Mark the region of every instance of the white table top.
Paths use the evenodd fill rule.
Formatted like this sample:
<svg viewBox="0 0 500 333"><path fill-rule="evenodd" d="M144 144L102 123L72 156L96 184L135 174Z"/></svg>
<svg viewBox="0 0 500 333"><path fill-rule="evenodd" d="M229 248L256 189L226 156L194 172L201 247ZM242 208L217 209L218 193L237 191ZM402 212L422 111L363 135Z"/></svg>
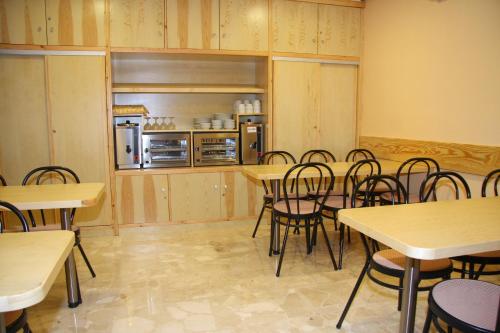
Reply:
<svg viewBox="0 0 500 333"><path fill-rule="evenodd" d="M438 259L487 251L500 250L500 197L444 201L391 206L381 206L365 208L344 209L339 211L339 220L347 225L372 238L410 257L417 259Z"/></svg>
<svg viewBox="0 0 500 333"><path fill-rule="evenodd" d="M65 230L57 231L33 232L6 233L0 234L0 312L6 312L26 308L38 303L44 299L61 269L74 244L74 233Z"/></svg>
<svg viewBox="0 0 500 333"><path fill-rule="evenodd" d="M0 187L0 200L6 201L14 205L21 210L51 209L89 207L97 204L104 191L104 183L81 183L79 184L63 184L41 185L17 186L10 186Z"/></svg>

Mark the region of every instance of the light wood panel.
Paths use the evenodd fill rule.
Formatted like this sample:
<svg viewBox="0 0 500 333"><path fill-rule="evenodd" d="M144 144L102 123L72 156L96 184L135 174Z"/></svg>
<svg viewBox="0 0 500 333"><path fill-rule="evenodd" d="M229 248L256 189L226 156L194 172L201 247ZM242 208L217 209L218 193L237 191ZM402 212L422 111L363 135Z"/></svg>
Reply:
<svg viewBox="0 0 500 333"><path fill-rule="evenodd" d="M268 50L268 0L220 0L220 49L229 50L246 50L263 51Z"/></svg>
<svg viewBox="0 0 500 333"><path fill-rule="evenodd" d="M307 150L317 148L319 144L319 137L318 124L319 120L320 68L320 64L314 63L274 61L274 79L273 88L274 92L273 101L274 106L273 111L273 150L285 150L291 153L298 159Z"/></svg>
<svg viewBox="0 0 500 333"><path fill-rule="evenodd" d="M143 176L116 176L116 211L118 224L151 223L165 223L169 221L168 197L168 175L145 175Z"/></svg>
<svg viewBox="0 0 500 333"><path fill-rule="evenodd" d="M48 45L68 45L91 46L105 46L105 0L46 0L47 29Z"/></svg>
<svg viewBox="0 0 500 333"><path fill-rule="evenodd" d="M252 182L240 172L222 172L221 175L222 197L221 204L221 214L223 218L230 220L236 217L255 216L256 214L256 188L255 183Z"/></svg>
<svg viewBox="0 0 500 333"><path fill-rule="evenodd" d="M216 93L247 94L264 93L265 89L250 85L210 85L188 84L161 84L147 83L149 84L141 83L124 83L122 84L118 83L113 85L113 92L116 93Z"/></svg>
<svg viewBox="0 0 500 333"><path fill-rule="evenodd" d="M318 5L314 3L310 3L286 0L272 0L272 25L273 47L273 51L285 52L308 53L316 54L318 49Z"/></svg>
<svg viewBox="0 0 500 333"><path fill-rule="evenodd" d="M377 158L383 158L398 161L403 161L409 158L419 156L426 157L430 157L438 161L442 169L446 169L473 174L481 175L485 175L490 171L500 167L500 147L496 146L486 146L452 143L391 138L361 136L359 139L359 146L371 150Z"/></svg>
<svg viewBox="0 0 500 333"><path fill-rule="evenodd" d="M1 118L0 133L0 172L10 185L20 185L23 178L28 171L36 167L50 164L45 91L45 66L43 57L31 56L12 56L0 56L0 114Z"/></svg>
<svg viewBox="0 0 500 333"><path fill-rule="evenodd" d="M198 220L213 220L221 218L221 200L220 177L220 173L195 173L191 174L179 174L169 175L169 184L171 196L171 217L174 222L182 222Z"/></svg>
<svg viewBox="0 0 500 333"><path fill-rule="evenodd" d="M219 0L167 0L167 44L168 48L183 48L206 49L219 49Z"/></svg>
<svg viewBox="0 0 500 333"><path fill-rule="evenodd" d="M165 48L164 38L165 22L165 5L164 0L110 0L110 45L114 47L138 47L161 48Z"/></svg>
<svg viewBox="0 0 500 333"><path fill-rule="evenodd" d="M319 5L319 18L318 25L319 35L318 54L354 56L360 56L361 34L361 8L325 5Z"/></svg>
<svg viewBox="0 0 500 333"><path fill-rule="evenodd" d="M357 66L350 65L330 64L321 64L320 101L320 119L319 124L320 140L320 144L319 148L325 149L333 153L338 161L342 161L350 150L355 148L356 128L356 110L357 88Z"/></svg>
<svg viewBox="0 0 500 333"><path fill-rule="evenodd" d="M110 194L107 149L105 78L104 57L86 56L49 56L47 60L47 75L49 83L48 91L50 120L52 125L52 139L54 147L53 163L71 168L78 174L82 182L106 182L106 193ZM110 198L107 194L103 201L95 207L78 211L76 218L77 223L81 225L111 225L110 204Z"/></svg>
<svg viewBox="0 0 500 333"><path fill-rule="evenodd" d="M47 42L45 12L45 0L2 0L0 3L0 43L21 44L36 44L45 45Z"/></svg>

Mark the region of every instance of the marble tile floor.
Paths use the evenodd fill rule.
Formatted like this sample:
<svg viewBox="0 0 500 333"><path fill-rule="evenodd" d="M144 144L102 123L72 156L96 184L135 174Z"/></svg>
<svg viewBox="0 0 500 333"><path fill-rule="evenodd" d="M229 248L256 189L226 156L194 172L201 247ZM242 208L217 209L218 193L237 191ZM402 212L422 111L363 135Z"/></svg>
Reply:
<svg viewBox="0 0 500 333"><path fill-rule="evenodd" d="M74 310L67 307L64 275L63 270L45 300L29 309L29 322L34 332L111 332L115 333L160 332L178 333L205 332L337 332L335 325L346 302L361 268L364 256L358 234L354 234L352 243L348 246L343 269L337 272L333 270L323 238L318 238L318 245L310 256L306 256L304 235L290 235L280 278L274 277L278 257L268 257L269 226L262 226L255 239L250 238L254 225L254 220L201 224L175 225L160 227L121 229L121 236L84 236L83 244L98 276L92 279L79 253L75 251L84 303ZM377 285L366 277L340 332L398 332L399 313L396 309L397 293ZM415 332L421 331L425 316L427 292L419 295ZM335 254L339 234L335 233ZM334 234L333 227L329 226L329 237Z"/></svg>

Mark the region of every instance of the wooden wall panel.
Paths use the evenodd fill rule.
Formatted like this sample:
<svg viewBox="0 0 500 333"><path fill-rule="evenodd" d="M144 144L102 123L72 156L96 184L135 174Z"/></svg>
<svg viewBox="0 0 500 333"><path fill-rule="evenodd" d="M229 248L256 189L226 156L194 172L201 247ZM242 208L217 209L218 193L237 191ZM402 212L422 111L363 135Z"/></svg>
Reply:
<svg viewBox="0 0 500 333"><path fill-rule="evenodd" d="M161 48L165 47L164 39L165 29L165 4L163 0L110 0L110 45L113 47L138 47Z"/></svg>
<svg viewBox="0 0 500 333"><path fill-rule="evenodd" d="M100 204L95 207L77 210L76 222L81 225L111 225L110 202L110 195L107 144L106 113L106 99L104 57L90 56L47 56L49 112L52 127L51 132L54 149L53 163L69 167L78 174L82 182L104 182L106 194Z"/></svg>
<svg viewBox="0 0 500 333"><path fill-rule="evenodd" d="M14 56L6 55L0 57L0 115L1 119L0 132L0 172L10 185L19 185L27 172L36 167L49 164L49 149L47 117L45 93L45 66L43 57L33 56Z"/></svg>
<svg viewBox="0 0 500 333"><path fill-rule="evenodd" d="M318 37L318 4L294 1L286 0L273 0L272 15L272 25L273 47L273 51L284 52L309 53L316 54L318 49L317 39Z"/></svg>
<svg viewBox="0 0 500 333"><path fill-rule="evenodd" d="M105 46L105 0L46 0L47 29L48 45L66 45L89 46Z"/></svg>
<svg viewBox="0 0 500 333"><path fill-rule="evenodd" d="M500 147L496 146L486 146L452 143L391 138L360 136L359 146L365 148L372 150L377 158L403 161L411 157L420 156L430 157L436 159L442 168L467 173L479 175L485 175L490 171L500 167Z"/></svg>
<svg viewBox="0 0 500 333"><path fill-rule="evenodd" d="M214 49L219 49L219 4L218 0L167 0L167 44L168 48Z"/></svg>
<svg viewBox="0 0 500 333"><path fill-rule="evenodd" d="M45 0L0 0L0 43L15 44L34 44L43 45L47 44L45 10Z"/></svg>
<svg viewBox="0 0 500 333"><path fill-rule="evenodd" d="M240 0L236 1L230 0L220 0L220 49L229 50L241 50L264 51L268 50L268 0Z"/></svg>
<svg viewBox="0 0 500 333"><path fill-rule="evenodd" d="M319 20L318 25L319 35L318 54L352 56L360 56L361 36L361 9L350 7L326 5L319 5Z"/></svg>

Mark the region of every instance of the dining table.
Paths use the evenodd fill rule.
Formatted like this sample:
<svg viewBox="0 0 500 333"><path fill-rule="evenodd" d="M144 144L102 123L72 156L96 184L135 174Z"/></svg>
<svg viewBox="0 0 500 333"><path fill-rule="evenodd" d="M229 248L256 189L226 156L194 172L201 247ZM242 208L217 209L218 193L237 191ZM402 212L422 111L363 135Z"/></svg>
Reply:
<svg viewBox="0 0 500 333"><path fill-rule="evenodd" d="M6 186L0 187L0 200L9 202L15 206L20 210L33 210L56 209L60 210L61 230L71 230L72 219L70 217L70 209L77 208L91 207L97 205L104 193L104 183L73 183L71 184L57 184L14 186ZM65 261L65 269L68 300L69 307L73 308L78 306L82 301L81 294L79 289L78 278L73 251L71 250ZM49 232L44 230L42 233Z"/></svg>
<svg viewBox="0 0 500 333"><path fill-rule="evenodd" d="M500 250L500 197L492 197L458 200L449 200L391 206L393 205L360 208L344 209L339 212L339 221L355 229L361 233L400 252L406 256L405 270L403 286L403 299L399 330L400 333L410 333L414 331L417 294L420 270L420 261L446 258L483 252Z"/></svg>
<svg viewBox="0 0 500 333"><path fill-rule="evenodd" d="M56 230L58 231L4 233L0 234L0 280L0 332L5 333L6 329L4 317L4 313L21 309L37 304L45 298L66 260L71 253L75 239L74 233L66 230Z"/></svg>

